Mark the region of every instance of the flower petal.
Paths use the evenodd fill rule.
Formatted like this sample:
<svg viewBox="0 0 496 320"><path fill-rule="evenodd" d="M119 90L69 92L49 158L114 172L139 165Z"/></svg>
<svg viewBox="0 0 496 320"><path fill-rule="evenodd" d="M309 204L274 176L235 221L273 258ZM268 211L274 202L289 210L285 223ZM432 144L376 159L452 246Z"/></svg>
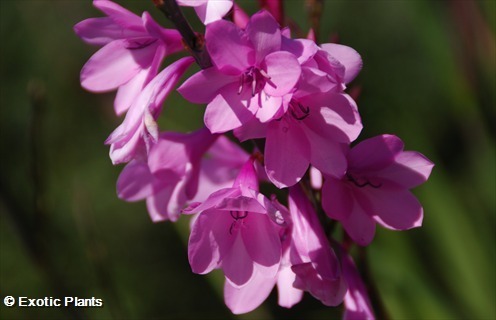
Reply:
<svg viewBox="0 0 496 320"><path fill-rule="evenodd" d="M246 285L241 288L237 288L233 286L227 281L225 282L224 289L224 299L227 306L234 314L243 314L252 311L262 304L268 297L275 285L276 277L269 279L257 273Z"/></svg>
<svg viewBox="0 0 496 320"><path fill-rule="evenodd" d="M97 92L102 92L112 90L127 82L141 70L149 67L153 60L158 43L150 43L143 48L136 47L138 41L142 41L145 44L152 40L144 38L144 39L132 42L126 39L122 40L114 40L102 48L93 55L83 67L81 71L81 84L86 90Z"/></svg>
<svg viewBox="0 0 496 320"><path fill-rule="evenodd" d="M256 65L260 64L267 55L276 51L280 51L281 47L281 36L280 27L276 20L266 10L262 10L252 16L246 27L246 32L256 52Z"/></svg>
<svg viewBox="0 0 496 320"><path fill-rule="evenodd" d="M287 122L284 120L271 122L268 127L265 149L265 166L267 174L270 180L279 188L291 186L298 182L304 175L309 165L310 151L309 143L305 134L298 125L292 125L288 120Z"/></svg>
<svg viewBox="0 0 496 320"><path fill-rule="evenodd" d="M227 280L233 287L239 288L245 285L253 278L254 272L254 267L253 262L247 251L241 234L235 232L230 236L236 237L229 252L223 257L221 265ZM241 221L234 223L242 223L242 219ZM229 233L227 229L225 233Z"/></svg>
<svg viewBox="0 0 496 320"><path fill-rule="evenodd" d="M343 80L346 84L352 81L358 74L362 68L363 63L361 58L357 51L350 47L343 45L331 43L321 44L322 49L329 53L341 63L345 68L345 72Z"/></svg>
<svg viewBox="0 0 496 320"><path fill-rule="evenodd" d="M384 134L382 135L367 139L359 143L354 147L351 150L349 154L349 164L350 168L353 168L353 171L358 173L363 172L367 173L383 169L390 165L394 162L395 157L403 151L404 144L399 138L393 135Z"/></svg>
<svg viewBox="0 0 496 320"><path fill-rule="evenodd" d="M204 119L205 124L212 133L222 133L239 127L253 118L254 108L257 108L253 104L246 106L246 100L244 101L246 94L237 94L237 89L235 84L224 87L221 91L208 105L205 112Z"/></svg>
<svg viewBox="0 0 496 320"><path fill-rule="evenodd" d="M200 71L190 77L178 88L179 93L187 100L194 103L208 103L212 101L222 88L231 83L238 83L238 77L226 75L222 73L215 67L211 67Z"/></svg>
<svg viewBox="0 0 496 320"><path fill-rule="evenodd" d="M369 188L361 193L361 196L366 196L370 204L370 208L364 207L368 204L362 204L367 212L369 212L378 223L387 228L395 230L405 230L421 226L423 217L423 208L415 196L409 191L405 189L389 188L386 185L379 188Z"/></svg>
<svg viewBox="0 0 496 320"><path fill-rule="evenodd" d="M278 51L280 52L273 52L265 57L263 65L266 68L266 72L271 79L268 79L264 88L265 93L270 96L283 96L291 91L297 83L301 73L301 68L295 56L288 52Z"/></svg>
<svg viewBox="0 0 496 320"><path fill-rule="evenodd" d="M117 183L117 193L119 198L128 201L136 201L141 200L149 196L152 192L152 184L153 178L146 162L138 161L135 160L126 165L120 174Z"/></svg>
<svg viewBox="0 0 496 320"><path fill-rule="evenodd" d="M215 1L210 0L203 5L195 6L195 10L198 16L202 22L206 25L215 21L220 20L229 12L233 5L233 0L213 0Z"/></svg>
<svg viewBox="0 0 496 320"><path fill-rule="evenodd" d="M375 234L375 222L364 210L356 201L352 201L353 206L352 207L351 214L345 220L341 220L341 222L348 235L359 245L366 246L370 244Z"/></svg>
<svg viewBox="0 0 496 320"><path fill-rule="evenodd" d="M354 199L352 194L346 183L342 182L342 179L337 179L330 177L326 177L322 190L322 206L327 215L332 219L340 221L346 220L351 214L353 207L353 203Z"/></svg>
<svg viewBox="0 0 496 320"><path fill-rule="evenodd" d="M255 58L255 53L250 43L248 38L243 31L232 23L224 20L219 20L208 25L206 29L206 33L205 37L208 50L214 64L221 72L230 75L241 75L249 67L253 65Z"/></svg>
<svg viewBox="0 0 496 320"><path fill-rule="evenodd" d="M425 182L429 177L434 166L432 162L423 155L414 151L403 151L396 156L393 163L385 168L375 173L376 176L396 183L407 189L413 188Z"/></svg>

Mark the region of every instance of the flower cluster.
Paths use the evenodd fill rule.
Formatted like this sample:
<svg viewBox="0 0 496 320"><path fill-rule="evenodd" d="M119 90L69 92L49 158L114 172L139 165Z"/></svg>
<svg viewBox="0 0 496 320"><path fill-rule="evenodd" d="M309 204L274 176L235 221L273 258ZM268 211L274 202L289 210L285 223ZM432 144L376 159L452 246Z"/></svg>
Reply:
<svg viewBox="0 0 496 320"><path fill-rule="evenodd" d="M169 0L172 4L193 7L205 25L204 48L212 62L184 81L177 90L188 102L206 105L203 127L191 133L160 132L157 122L165 100L196 59L188 56L181 58L159 71L165 57L185 49L180 31L162 28L146 11L141 17L108 0L94 0L93 5L104 13L105 17L86 19L75 26L76 33L87 43L102 46L84 66L81 72L81 84L88 91L103 92L117 89L114 105L116 115L125 115L123 122L111 133L106 142L110 147L110 158L114 164L127 163L117 181L117 196L127 201L145 200L152 221L176 220L185 215L193 215L188 248L189 261L193 271L202 275L221 268L225 276L225 302L234 314L245 313L257 308L277 284L280 305L288 308L299 302L305 290L328 307L345 303L345 319L370 319L374 317L365 287L349 252L351 242L364 247L373 241L376 223L388 229L404 230L420 226L423 218L423 207L409 190L427 181L434 164L418 152L406 151L399 137L385 134L351 145L361 133L362 124L356 103L346 92L348 84L357 76L362 66L361 56L352 48L335 43L317 44L311 35L306 39L293 39L289 28L283 28L273 16L282 17L276 12L261 10L250 17L230 0ZM286 197L280 199L260 192L260 182L286 191ZM344 230L344 240L340 243L331 232L339 224ZM239 142L253 141L252 148L241 148ZM283 5L278 1L267 1L273 4L272 8ZM222 19L231 11L232 20Z"/></svg>

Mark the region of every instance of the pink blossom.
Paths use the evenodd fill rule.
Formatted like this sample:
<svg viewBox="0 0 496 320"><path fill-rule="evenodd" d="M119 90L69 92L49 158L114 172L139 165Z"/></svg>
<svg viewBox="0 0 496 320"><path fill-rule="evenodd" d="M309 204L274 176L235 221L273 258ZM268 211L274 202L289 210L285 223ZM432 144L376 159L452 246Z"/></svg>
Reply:
<svg viewBox="0 0 496 320"><path fill-rule="evenodd" d="M324 304L328 306L335 306L341 304L347 289L346 284L340 272L339 262L323 230L315 211L299 185L290 188L289 197L289 209L292 220L291 245L290 258L292 266L291 269L296 275L293 285L296 288L307 291Z"/></svg>
<svg viewBox="0 0 496 320"><path fill-rule="evenodd" d="M343 254L341 263L343 276L348 285L348 290L344 298L345 310L343 316L343 320L374 320L375 318L371 304L367 292L367 290L355 265L350 255L346 253L343 248L342 252Z"/></svg>
<svg viewBox="0 0 496 320"><path fill-rule="evenodd" d="M184 207L187 201L195 197L198 187L201 161L203 156L216 140L217 136L211 134L204 128L188 134L169 132L162 133L150 151L147 159L136 159L129 163L124 169L119 177L117 184L117 189L119 197L128 201L147 200L147 206L151 219L156 222L166 220L177 220L180 212Z"/></svg>
<svg viewBox="0 0 496 320"><path fill-rule="evenodd" d="M281 205L277 200L273 199L272 203L277 209L283 222L279 224L279 233L283 252L279 269L276 275L272 278L268 278L262 274L256 273L252 279L247 284L242 287L236 287L226 281L224 287L224 295L225 303L234 314L240 314L252 311L262 304L267 298L276 284L278 291L278 304L283 307L289 308L301 301L303 295L303 291L292 286L296 277L295 273L291 269L290 255L291 233L291 229L288 224L290 220L288 209Z"/></svg>
<svg viewBox="0 0 496 320"><path fill-rule="evenodd" d="M269 217L269 212L273 211L270 201L258 192L258 181L253 166L252 160L249 160L242 169L232 187L219 190L210 195L203 203L194 205L184 211L186 213L200 213L193 225L188 247L188 256L193 272L201 274L205 274L216 268L222 268L227 280L234 287L242 287L251 281L258 273L269 279L274 278L279 268L281 257L281 244L278 234L277 226Z"/></svg>
<svg viewBox="0 0 496 320"><path fill-rule="evenodd" d="M177 0L177 3L182 6L194 7L195 11L202 22L206 25L210 23L214 22L223 18L231 9L233 5L233 0Z"/></svg>
<svg viewBox="0 0 496 320"><path fill-rule="evenodd" d="M81 73L81 84L85 89L95 92L104 92L118 89L117 95L114 104L115 111L118 115L124 113L132 104L146 84L156 75L161 62L166 55L182 50L181 37L177 30L163 29L146 12L140 17L109 0L94 0L92 4L107 15L107 17L87 19L75 25L74 29L77 35L90 44L104 46L93 55L83 67Z"/></svg>
<svg viewBox="0 0 496 320"><path fill-rule="evenodd" d="M263 124L256 120L252 120L244 126L234 131L235 135L241 140L266 137L265 152L265 166L268 177L279 188L292 186L302 178L310 164L326 174L340 177L344 175L346 168L346 162L345 151L349 143L357 138L362 128L361 122L355 102L348 95L329 92L298 97L298 90L289 104L288 111L278 120Z"/></svg>
<svg viewBox="0 0 496 320"><path fill-rule="evenodd" d="M143 90L135 100L127 113L123 123L110 134L105 143L111 145L110 154L111 159L114 164L126 162L129 162L139 154L146 154L153 143L157 142L158 136L158 127L155 121L161 112L162 104L165 99L175 86L183 74L194 60L190 57L185 57L171 64L156 76Z"/></svg>
<svg viewBox="0 0 496 320"><path fill-rule="evenodd" d="M345 176L341 178L326 176L322 192L322 205L328 216L341 222L346 231L353 240L361 245L368 245L374 237L376 223L393 230L404 230L420 226L423 218L423 208L416 198L409 190L421 184L427 180L433 168L433 163L421 154L413 151L403 151L404 146L402 141L394 135L381 135L364 141L351 149L348 155L348 168Z"/></svg>
<svg viewBox="0 0 496 320"><path fill-rule="evenodd" d="M250 18L245 30L241 29L234 24L224 20L217 21L207 26L206 31L206 44L214 66L203 70L192 76L179 88L179 92L188 100L195 103L208 103L204 118L205 124L212 132L217 133L225 132L241 126L252 119L254 115L264 122L270 121L283 106L283 97L292 91L299 78L301 71L300 63L295 55L287 51L282 51L282 36L279 26L272 16L266 11L261 11Z"/></svg>

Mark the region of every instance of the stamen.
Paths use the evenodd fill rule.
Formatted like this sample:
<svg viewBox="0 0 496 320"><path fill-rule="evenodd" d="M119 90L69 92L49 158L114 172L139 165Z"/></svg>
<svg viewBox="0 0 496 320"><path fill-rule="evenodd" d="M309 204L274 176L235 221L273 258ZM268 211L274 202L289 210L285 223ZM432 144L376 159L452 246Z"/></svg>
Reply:
<svg viewBox="0 0 496 320"><path fill-rule="evenodd" d="M366 179L365 182L361 183L356 180L351 174L347 173L346 175L347 179L356 185L357 187L362 188L367 186L371 186L373 188L380 188L382 185L382 183L376 184L374 184Z"/></svg>
<svg viewBox="0 0 496 320"><path fill-rule="evenodd" d="M260 74L265 78L269 80L272 78L262 69L259 69Z"/></svg>
<svg viewBox="0 0 496 320"><path fill-rule="evenodd" d="M293 100L290 104L290 114L297 120L302 120L309 116L310 110L310 108L309 107L305 107L300 103L296 101ZM297 111L302 113L302 115L298 115ZM299 110L296 110L296 106L297 106Z"/></svg>
<svg viewBox="0 0 496 320"><path fill-rule="evenodd" d="M245 76L246 75L242 74L240 79L240 83L238 91L238 95L240 95L243 89L244 85Z"/></svg>

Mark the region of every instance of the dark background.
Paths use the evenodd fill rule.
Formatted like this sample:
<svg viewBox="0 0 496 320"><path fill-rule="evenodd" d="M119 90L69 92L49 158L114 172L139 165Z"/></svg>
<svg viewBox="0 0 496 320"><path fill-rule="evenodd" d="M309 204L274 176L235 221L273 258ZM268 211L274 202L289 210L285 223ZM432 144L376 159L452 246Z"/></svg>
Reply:
<svg viewBox="0 0 496 320"><path fill-rule="evenodd" d="M239 317L233 316L224 305L221 294L222 281L218 274L203 276L193 274L186 260L187 222L152 224L143 202L127 203L116 198L115 183L121 168L112 166L104 140L122 120L112 114L113 93L96 95L86 92L79 86L79 72L84 63L98 49L84 44L72 31L73 25L86 18L102 16L88 1L2 0L0 4L0 89L0 299L6 296L103 298L104 308L65 309L61 308L8 308L0 303L0 319L54 318L131 319L147 318L180 319L236 318L247 319L328 319L340 317L341 308L327 308L309 296L289 311L277 306L275 293L258 311ZM382 133L395 133L403 139L407 150L418 150L437 163L429 182L415 190L426 211L422 228L401 233L380 229L369 251L371 270L386 308L393 319L492 319L496 318L495 297L495 130L496 47L495 42L496 6L494 1L343 1L325 1L320 41L325 42L331 37L354 48L363 56L364 68L352 85L362 89L357 103L365 126L359 141ZM160 123L162 130L190 130L201 126L203 107L190 105L175 93L167 102ZM286 0L286 13L306 34L308 27L304 1ZM149 11L163 26L170 26L150 1L117 1L135 12ZM255 1L245 1L240 3L250 14L256 11ZM198 31L203 31L189 8L188 14Z"/></svg>

